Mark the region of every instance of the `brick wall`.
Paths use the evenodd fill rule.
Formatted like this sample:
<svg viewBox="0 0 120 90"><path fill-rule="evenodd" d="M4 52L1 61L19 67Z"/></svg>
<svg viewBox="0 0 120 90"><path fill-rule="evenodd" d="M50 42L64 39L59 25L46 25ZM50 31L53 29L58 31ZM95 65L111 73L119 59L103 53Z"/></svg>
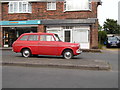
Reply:
<svg viewBox="0 0 120 90"><path fill-rule="evenodd" d="M2 27L0 25L0 48L2 45ZM1 3L0 4L0 22L2 19L2 14Z"/></svg>
<svg viewBox="0 0 120 90"><path fill-rule="evenodd" d="M20 13L16 14L18 13L14 14L9 14L8 11L8 3L4 3L2 6L2 20L12 21L13 20L31 20L46 19L82 19L93 18L97 18L97 8L98 4L96 2L92 2L92 11L76 11L68 12L64 12L64 5L63 7L64 3L62 2L57 2L57 10L53 11L49 11L45 9L47 9L47 3L45 2L36 2L32 3L32 13L27 14L29 13L18 14ZM92 25L91 26L90 37L91 35L90 40L90 48L97 48L98 46L98 22L96 19L96 23ZM37 29L39 33L40 32L44 32L45 30L45 29L44 25L38 25ZM0 36L1 38L2 33L1 35L2 32L0 31ZM0 43L2 43L1 41L2 39L0 38Z"/></svg>
<svg viewBox="0 0 120 90"><path fill-rule="evenodd" d="M90 40L90 48L97 49L98 47L98 21L97 19L95 24L91 24L93 25L89 28L91 28L90 35L91 35Z"/></svg>
<svg viewBox="0 0 120 90"><path fill-rule="evenodd" d="M45 2L36 2L32 3L32 13L28 13L18 14L20 13L16 14L18 13L14 14L9 14L8 11L8 3L4 3L2 6L2 10L3 10L2 14L3 18L1 19L6 20L28 20L43 19L78 19L93 18L97 18L97 5L99 5L95 2L92 2L92 11L76 11L68 12L64 12L64 3L62 2L57 2L57 10L50 11L46 10L47 8L47 3Z"/></svg>
<svg viewBox="0 0 120 90"><path fill-rule="evenodd" d="M45 32L45 28L44 25L38 25L37 30L37 32Z"/></svg>

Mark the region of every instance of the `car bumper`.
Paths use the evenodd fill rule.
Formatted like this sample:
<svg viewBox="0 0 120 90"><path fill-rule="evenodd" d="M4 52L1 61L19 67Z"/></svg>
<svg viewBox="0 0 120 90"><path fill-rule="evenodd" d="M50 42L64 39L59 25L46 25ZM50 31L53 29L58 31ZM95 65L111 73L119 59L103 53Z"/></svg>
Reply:
<svg viewBox="0 0 120 90"><path fill-rule="evenodd" d="M79 49L77 50L76 51L77 54L81 54L83 52Z"/></svg>
<svg viewBox="0 0 120 90"><path fill-rule="evenodd" d="M120 45L115 43L113 44L107 44L107 46L115 47Z"/></svg>

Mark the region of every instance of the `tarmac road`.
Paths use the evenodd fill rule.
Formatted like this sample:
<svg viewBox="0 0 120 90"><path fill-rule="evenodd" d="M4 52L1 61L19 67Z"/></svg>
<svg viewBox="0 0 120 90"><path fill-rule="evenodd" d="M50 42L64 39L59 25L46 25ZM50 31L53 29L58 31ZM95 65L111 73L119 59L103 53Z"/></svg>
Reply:
<svg viewBox="0 0 120 90"><path fill-rule="evenodd" d="M9 66L3 66L3 77L2 84L3 88L117 88L118 86L118 72L106 71L90 71L86 70L72 69L68 69L50 68L39 68L27 67Z"/></svg>
<svg viewBox="0 0 120 90"><path fill-rule="evenodd" d="M88 70L70 69L65 69L53 68L29 67L10 66L3 66L2 71L3 78L2 83L3 88L118 88L118 51L114 50L112 51L107 50L103 50L103 52L101 53L83 53L79 56L76 57L76 58L84 60L88 59L103 60L107 61L111 64L112 68L112 70L108 71L92 71ZM3 51L3 59L9 57L13 58L15 54L16 55L20 57L18 58L21 58L20 54L16 54L11 52L12 51ZM43 60L50 59L56 59L57 61L57 58L53 57L42 57ZM35 56L34 58L36 58ZM6 56L8 57L5 57Z"/></svg>

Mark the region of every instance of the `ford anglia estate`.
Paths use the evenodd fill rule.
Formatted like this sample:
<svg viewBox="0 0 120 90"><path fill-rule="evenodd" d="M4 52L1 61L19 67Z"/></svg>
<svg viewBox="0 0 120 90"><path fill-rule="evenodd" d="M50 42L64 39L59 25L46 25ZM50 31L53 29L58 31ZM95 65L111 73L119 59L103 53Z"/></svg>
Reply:
<svg viewBox="0 0 120 90"><path fill-rule="evenodd" d="M23 57L29 57L33 55L50 55L61 56L61 55L66 59L71 59L73 56L81 54L82 51L80 49L80 44L76 43L62 42L57 34L49 33L25 33L21 35L12 45L13 51L17 53L21 53Z"/></svg>

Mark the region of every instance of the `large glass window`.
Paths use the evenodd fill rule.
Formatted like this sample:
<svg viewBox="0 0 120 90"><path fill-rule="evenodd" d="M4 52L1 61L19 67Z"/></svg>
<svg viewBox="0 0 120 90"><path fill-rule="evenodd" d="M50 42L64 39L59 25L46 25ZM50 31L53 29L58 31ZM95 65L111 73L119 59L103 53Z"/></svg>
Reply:
<svg viewBox="0 0 120 90"><path fill-rule="evenodd" d="M31 6L32 8L31 3L23 1L12 1L14 2L9 2L9 13L31 13L32 10Z"/></svg>
<svg viewBox="0 0 120 90"><path fill-rule="evenodd" d="M47 10L56 10L56 2L48 2L47 5Z"/></svg>
<svg viewBox="0 0 120 90"><path fill-rule="evenodd" d="M55 41L55 40L52 35L40 35L40 41Z"/></svg>
<svg viewBox="0 0 120 90"><path fill-rule="evenodd" d="M73 40L73 42L78 43L88 43L89 41L89 30L83 29L84 30L80 29L76 30L78 29L76 29L73 34L74 35Z"/></svg>
<svg viewBox="0 0 120 90"><path fill-rule="evenodd" d="M65 0L65 5L64 3L65 11L75 11L86 10L90 10L91 8L91 4L90 0Z"/></svg>

